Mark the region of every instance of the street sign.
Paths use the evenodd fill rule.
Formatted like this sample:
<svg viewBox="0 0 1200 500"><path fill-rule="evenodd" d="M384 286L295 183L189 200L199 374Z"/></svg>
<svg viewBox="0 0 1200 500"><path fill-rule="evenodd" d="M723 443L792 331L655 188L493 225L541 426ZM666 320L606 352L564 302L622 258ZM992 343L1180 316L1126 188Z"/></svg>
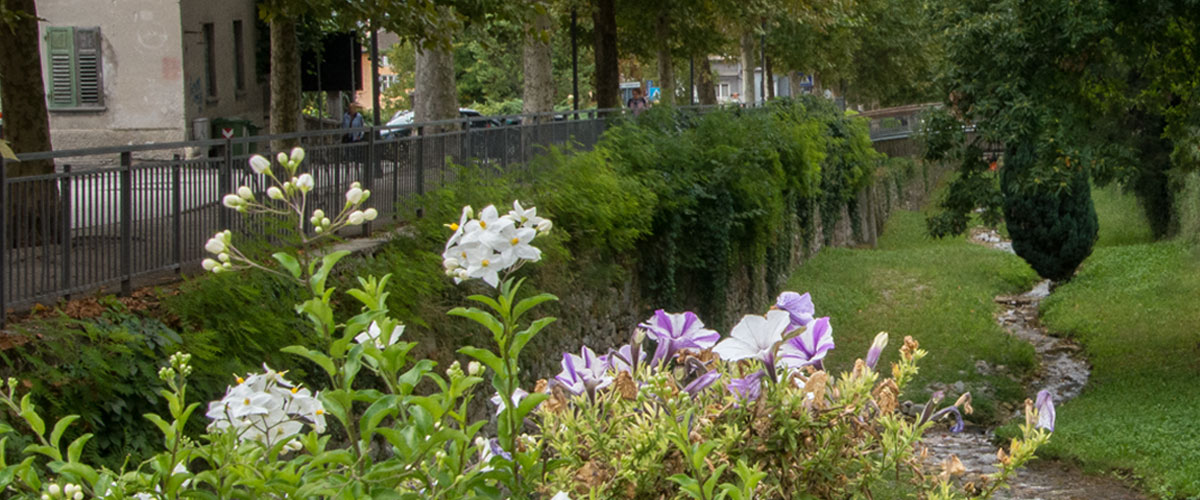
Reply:
<svg viewBox="0 0 1200 500"><path fill-rule="evenodd" d="M231 139L233 138L234 130L233 128L222 128L222 134L225 139Z"/></svg>

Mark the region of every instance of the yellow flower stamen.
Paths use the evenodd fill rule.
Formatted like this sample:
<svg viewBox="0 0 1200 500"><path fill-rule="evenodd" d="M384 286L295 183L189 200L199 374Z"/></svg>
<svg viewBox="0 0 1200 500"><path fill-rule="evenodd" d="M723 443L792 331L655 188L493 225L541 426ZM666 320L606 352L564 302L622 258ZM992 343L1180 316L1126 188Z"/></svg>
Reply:
<svg viewBox="0 0 1200 500"><path fill-rule="evenodd" d="M237 383L240 384L244 383L244 378L243 378L239 376L236 378Z"/></svg>
<svg viewBox="0 0 1200 500"><path fill-rule="evenodd" d="M326 412L323 411L323 409L317 409L315 412L316 415L322 415Z"/></svg>
<svg viewBox="0 0 1200 500"><path fill-rule="evenodd" d="M247 406L251 404L251 402L249 398L245 398L244 401L244 405L248 405Z"/></svg>
<svg viewBox="0 0 1200 500"><path fill-rule="evenodd" d="M514 237L513 239L512 237L511 243L512 245L516 245L520 243L520 239L518 237Z"/></svg>
<svg viewBox="0 0 1200 500"><path fill-rule="evenodd" d="M297 387L292 387L290 390L292 394L296 394L297 393L299 388Z"/></svg>
<svg viewBox="0 0 1200 500"><path fill-rule="evenodd" d="M488 267L490 262L486 259L483 259L481 263L481 266L484 267Z"/></svg>
<svg viewBox="0 0 1200 500"><path fill-rule="evenodd" d="M485 221L481 220L479 222L481 228L485 229L487 228L487 224Z"/></svg>
<svg viewBox="0 0 1200 500"><path fill-rule="evenodd" d="M451 223L449 226L452 231L456 231L459 229L459 225L456 223Z"/></svg>

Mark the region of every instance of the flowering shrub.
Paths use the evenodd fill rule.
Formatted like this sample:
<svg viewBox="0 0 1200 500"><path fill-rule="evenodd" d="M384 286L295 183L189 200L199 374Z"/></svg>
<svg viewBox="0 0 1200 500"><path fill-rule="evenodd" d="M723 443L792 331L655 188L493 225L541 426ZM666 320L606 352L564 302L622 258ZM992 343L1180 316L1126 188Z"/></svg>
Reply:
<svg viewBox="0 0 1200 500"><path fill-rule="evenodd" d="M830 319L818 316L808 294L785 293L766 314L744 316L724 339L692 313L659 311L635 329L628 344L605 352L586 345L561 357L562 372L522 390L519 359L526 344L554 318L529 318L537 305L557 299L547 293L522 297L518 268L542 257L532 242L554 225L518 202L505 214L490 205L476 213L468 206L454 223L442 257L446 274L458 283L479 278L496 293L469 297L480 307L452 309L448 314L471 319L492 336L488 348L464 347L459 352L475 360L438 371L431 360L409 358L415 344L403 340L404 326L390 317L385 306L389 277L363 277L345 295L362 306L351 318L335 318L327 277L346 252L317 253L315 243L342 228L375 218L373 210L360 208L370 191L354 184L335 217L307 208L312 177L298 172L304 153L298 149L272 163L256 155L250 168L274 181L263 203L246 187L224 201L238 212L276 214L293 222L304 251L274 253L275 266L253 261L238 249L231 232L218 233L205 246L213 256L204 267L217 274L253 267L291 279L312 294L295 308L312 326L315 348L293 345L282 350L313 362L329 379L321 388L302 387L264 364L262 373L238 375L223 397L207 404L208 433L195 439L182 431L201 403L186 400L191 356L176 353L159 372L170 415L145 415L162 433L162 451L148 460L114 470L85 463L81 454L92 434L62 444L63 433L77 417L62 418L48 430L27 395L17 397L17 380L10 379L0 401L36 443L23 449L20 461L9 464L0 439L0 492L22 498L282 498L287 497L386 498L731 498L858 497L886 488L908 488L934 498L951 498L964 492L950 479L963 471L951 461L942 475L928 475L921 464L920 434L936 421L950 415L961 429L961 412L971 412L969 394L944 407L938 392L915 419L897 413L898 402L926 353L908 336L887 373L876 371L888 334L881 334L851 372L835 375L823 371L823 360L836 349ZM1051 395L1043 391L1027 408L1023 436L999 454L999 470L965 491L987 495L1004 484L1047 438L1055 422ZM488 422L467 419L485 374L494 392L495 432L483 432ZM0 435L18 430L0 423Z"/></svg>

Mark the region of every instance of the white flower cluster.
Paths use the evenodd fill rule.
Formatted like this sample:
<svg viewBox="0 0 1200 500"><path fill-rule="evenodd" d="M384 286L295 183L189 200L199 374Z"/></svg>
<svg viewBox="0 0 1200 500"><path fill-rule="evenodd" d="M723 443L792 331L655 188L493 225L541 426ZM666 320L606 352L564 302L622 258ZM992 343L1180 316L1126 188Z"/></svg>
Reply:
<svg viewBox="0 0 1200 500"><path fill-rule="evenodd" d="M500 281L499 273L523 261L540 261L541 251L530 244L535 236L549 232L553 225L550 220L537 216L535 207L523 208L518 201L513 201L513 210L501 216L494 206L490 205L483 209L476 219L470 206L464 207L459 222L448 225L454 232L447 242L443 255L443 262L446 274L459 283L468 279L479 278L495 288Z"/></svg>
<svg viewBox="0 0 1200 500"><path fill-rule="evenodd" d="M56 483L50 483L47 488L46 492L41 495L41 500L55 500L59 499L68 500L81 500L84 496L83 491L81 486L73 483L68 483L61 487Z"/></svg>
<svg viewBox="0 0 1200 500"><path fill-rule="evenodd" d="M319 433L324 432L326 426L324 406L310 390L296 386L286 380L281 372L274 371L264 364L264 372L237 378L238 385L228 388L224 398L210 403L206 415L212 422L208 428L213 431L232 430L236 432L239 442L256 441L268 447L278 444L281 439L288 439L285 450L294 451L301 447L300 442L291 437L301 432L306 423Z"/></svg>
<svg viewBox="0 0 1200 500"><path fill-rule="evenodd" d="M231 245L232 237L231 231L226 230L217 233L206 242L205 249L217 258L207 258L203 260L201 264L204 270L217 273L232 269L232 265L230 253L233 250Z"/></svg>
<svg viewBox="0 0 1200 500"><path fill-rule="evenodd" d="M380 350L383 350L397 342L404 332L405 325L398 325L394 327L389 335L384 338L381 328L378 323L373 321L367 331L362 332L355 336L355 342L365 346L373 346Z"/></svg>

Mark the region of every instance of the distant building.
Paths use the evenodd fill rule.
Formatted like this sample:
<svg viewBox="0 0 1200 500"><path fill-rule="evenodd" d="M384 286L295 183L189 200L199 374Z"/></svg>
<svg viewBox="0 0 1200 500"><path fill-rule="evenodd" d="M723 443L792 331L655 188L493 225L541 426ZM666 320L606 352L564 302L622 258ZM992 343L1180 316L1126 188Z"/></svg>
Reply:
<svg viewBox="0 0 1200 500"><path fill-rule="evenodd" d="M38 0L40 28L52 141L55 149L63 149L184 140L212 136L214 120L235 120L238 132L247 133L250 125L262 128L267 123L268 87L265 76L259 76L256 53L259 37L256 23L257 9L254 0L111 0L103 3L92 0Z"/></svg>
<svg viewBox="0 0 1200 500"><path fill-rule="evenodd" d="M738 58L726 58L719 56L709 56L711 67L718 77L713 81L719 104L739 102L743 77L742 66ZM773 74L772 83L775 96L786 96L804 93L812 90L812 77L807 78L807 91L802 82L796 92L792 93L792 81L786 74ZM761 66L750 69L753 75L756 102L760 102L764 99L761 94L763 73Z"/></svg>

